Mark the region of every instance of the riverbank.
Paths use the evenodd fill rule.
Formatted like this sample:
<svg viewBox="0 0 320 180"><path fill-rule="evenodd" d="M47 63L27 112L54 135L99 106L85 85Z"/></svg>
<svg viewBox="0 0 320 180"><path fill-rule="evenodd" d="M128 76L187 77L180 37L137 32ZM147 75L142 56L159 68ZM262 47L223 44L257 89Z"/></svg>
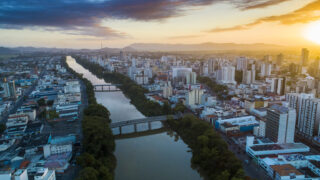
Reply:
<svg viewBox="0 0 320 180"><path fill-rule="evenodd" d="M131 102L130 103L134 105L140 112L146 116L157 116L171 113L167 106L163 106L163 107L159 104L155 102L149 100L145 97L145 93L149 92L146 89L139 85L128 77L124 75L119 73L109 72L105 72L104 68L97 64L92 63L87 60L79 58L80 57L75 57L76 61L80 64L98 77L105 80L107 82L109 82L115 84L121 84L121 86L119 86L120 90L129 98Z"/></svg>
<svg viewBox="0 0 320 180"><path fill-rule="evenodd" d="M208 179L244 179L244 174L241 163L232 152L228 150L228 146L209 124L193 116L186 116L178 121L170 120L168 122L169 126L180 135L183 140L192 150L192 163L199 172L203 172ZM131 99L130 93L135 92L129 88L135 89L136 85L131 79L124 75L117 73L106 73L102 67L97 64L92 63L86 60L78 58L77 62L89 70L94 74L108 82L116 84L123 84L127 83L130 85L122 91L127 92L127 96ZM140 93L144 95L147 91L140 86L136 93ZM130 102L134 102L132 98Z"/></svg>
<svg viewBox="0 0 320 180"><path fill-rule="evenodd" d="M86 93L88 100L88 107L84 109L83 115L82 126L83 138L82 143L84 151L78 159L77 157L77 162L81 167L82 169L79 174L79 179L93 180L98 179L114 179L114 172L116 165L116 159L114 155L115 145L114 138L111 130L109 126L110 122L111 122L109 117L110 115L109 111L103 106L97 103L94 92L94 88L90 81L82 77L82 75L77 73L67 65L66 59L63 59L63 62L68 71L76 76L83 81L86 87Z"/></svg>
<svg viewBox="0 0 320 180"><path fill-rule="evenodd" d="M189 145L192 150L192 164L195 165L199 172L203 172L208 179L212 180L219 179L219 180L230 179L236 180L237 179L244 179L245 177L242 167L241 163L232 152L228 150L228 146L226 142L222 139L220 135L214 131L213 127L208 124L207 122L203 121L192 115L187 115L177 121L170 118L169 117L167 122L172 129L178 133L185 143Z"/></svg>

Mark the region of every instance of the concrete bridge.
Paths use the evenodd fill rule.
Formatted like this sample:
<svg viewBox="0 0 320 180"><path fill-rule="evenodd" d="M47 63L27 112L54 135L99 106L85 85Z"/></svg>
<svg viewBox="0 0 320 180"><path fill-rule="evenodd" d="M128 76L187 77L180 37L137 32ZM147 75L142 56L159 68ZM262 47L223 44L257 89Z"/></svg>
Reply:
<svg viewBox="0 0 320 180"><path fill-rule="evenodd" d="M151 130L151 122L160 121L166 121L168 116L166 115L162 115L164 116L159 116L149 117L138 119L130 120L126 121L116 122L110 124L110 128L119 128L119 131L121 135L122 133L122 127L125 126L133 125L134 127L134 132L137 132L137 124L146 123L148 123L148 130ZM170 115L173 119L177 119L179 118L178 115Z"/></svg>
<svg viewBox="0 0 320 180"><path fill-rule="evenodd" d="M92 85L94 86L94 91L97 92L110 92L121 91L118 87L122 85L120 84L100 84L96 85Z"/></svg>

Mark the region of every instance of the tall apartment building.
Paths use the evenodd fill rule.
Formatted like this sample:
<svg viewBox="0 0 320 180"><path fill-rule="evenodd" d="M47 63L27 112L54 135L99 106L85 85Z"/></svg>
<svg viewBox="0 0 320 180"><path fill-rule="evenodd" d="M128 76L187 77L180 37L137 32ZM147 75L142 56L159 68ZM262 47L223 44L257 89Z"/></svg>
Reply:
<svg viewBox="0 0 320 180"><path fill-rule="evenodd" d="M277 105L273 105L267 110L267 114L266 119L267 119L266 126L266 137L277 143L294 143L295 128L296 116L296 110L292 108L288 108L283 106Z"/></svg>
<svg viewBox="0 0 320 180"><path fill-rule="evenodd" d="M301 51L301 65L303 66L307 66L308 64L309 54L309 50L305 48L304 47Z"/></svg>
<svg viewBox="0 0 320 180"><path fill-rule="evenodd" d="M218 71L217 76L217 80L223 83L235 83L235 67L228 65L230 66L224 66L219 70Z"/></svg>
<svg viewBox="0 0 320 180"><path fill-rule="evenodd" d="M209 60L208 61L208 74L212 74L214 71L214 61L215 60L211 59Z"/></svg>
<svg viewBox="0 0 320 180"><path fill-rule="evenodd" d="M193 89L193 90L187 93L186 100L186 105L193 106L191 105L200 104L201 102L201 98L204 93L204 90L202 89Z"/></svg>
<svg viewBox="0 0 320 180"><path fill-rule="evenodd" d="M236 68L239 72L239 70L242 71L247 70L248 63L248 59L245 57L239 57L237 60L237 68Z"/></svg>
<svg viewBox="0 0 320 180"><path fill-rule="evenodd" d="M281 53L277 55L277 59L276 64L280 66L283 62L284 60L284 55Z"/></svg>
<svg viewBox="0 0 320 180"><path fill-rule="evenodd" d="M266 76L270 76L272 71L272 64L271 64L268 62L263 62L261 65L261 75L262 77Z"/></svg>
<svg viewBox="0 0 320 180"><path fill-rule="evenodd" d="M316 99L313 94L308 94L300 93L302 94L294 93L288 93L290 94L286 94L286 101L288 101L289 105L289 107L295 108L297 112L297 133L298 133L306 138L312 138L313 136L320 135L319 131L320 111L320 99Z"/></svg>
<svg viewBox="0 0 320 180"><path fill-rule="evenodd" d="M244 70L243 72L242 83L246 84L250 84L255 82L255 75L256 71L254 69L252 70Z"/></svg>
<svg viewBox="0 0 320 180"><path fill-rule="evenodd" d="M270 92L280 95L284 95L285 91L285 87L286 79L285 77L279 77L281 78L276 77L274 78L266 78L266 82L270 84Z"/></svg>
<svg viewBox="0 0 320 180"><path fill-rule="evenodd" d="M16 93L15 82L13 81L8 82L5 80L4 84L3 82L4 96L10 98L15 98L17 97Z"/></svg>
<svg viewBox="0 0 320 180"><path fill-rule="evenodd" d="M172 96L173 92L173 89L170 82L168 82L168 84L167 82L163 88L163 96L164 98L168 98L168 97Z"/></svg>
<svg viewBox="0 0 320 180"><path fill-rule="evenodd" d="M196 84L197 74L195 72L191 72L187 74L186 75L186 84Z"/></svg>

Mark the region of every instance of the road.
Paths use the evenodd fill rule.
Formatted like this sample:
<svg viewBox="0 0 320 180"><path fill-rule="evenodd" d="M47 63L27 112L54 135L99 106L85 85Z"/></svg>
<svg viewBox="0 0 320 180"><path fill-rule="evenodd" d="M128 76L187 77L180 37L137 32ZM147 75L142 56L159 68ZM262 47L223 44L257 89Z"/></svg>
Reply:
<svg viewBox="0 0 320 180"><path fill-rule="evenodd" d="M263 169L247 155L245 151L243 150L229 138L223 134L221 133L219 133L228 145L230 152L231 150L242 163L243 167L244 170L246 175L253 179L260 179L267 180L271 180L273 179L269 177L264 169ZM247 161L248 163L245 162Z"/></svg>
<svg viewBox="0 0 320 180"><path fill-rule="evenodd" d="M60 134L65 134L69 132L64 130L67 128L66 127L66 125L69 130L74 130L73 132L79 136L79 142L83 142L82 141L82 137L83 139L82 128L83 111L88 105L88 99L87 97L85 84L80 80L81 90L81 100L82 104L79 109L80 113L79 116L79 120L74 122L61 122L61 125L57 128L56 128L52 131L56 131L58 130ZM74 156L69 168L67 169L65 173L61 174L57 174L57 180L65 180L76 179L77 175L78 176L81 169L78 165L75 164L75 154L77 153L74 153ZM81 143L81 147L82 145L82 143ZM63 126L64 124L64 128Z"/></svg>
<svg viewBox="0 0 320 180"><path fill-rule="evenodd" d="M8 118L9 114L12 114L16 112L19 107L23 104L24 100L24 96L29 96L32 91L34 90L38 83L38 80L36 80L31 86L27 88L27 90L23 92L22 96L21 96L16 100L14 105L10 107L10 109L2 114L1 119L1 123L6 123L6 122ZM39 79L45 74L43 73L41 73L39 77Z"/></svg>

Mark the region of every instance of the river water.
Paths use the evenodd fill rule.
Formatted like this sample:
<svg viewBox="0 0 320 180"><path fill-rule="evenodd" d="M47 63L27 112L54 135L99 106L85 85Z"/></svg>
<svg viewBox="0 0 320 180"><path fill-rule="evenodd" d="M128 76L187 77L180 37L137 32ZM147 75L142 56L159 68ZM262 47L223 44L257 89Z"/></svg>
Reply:
<svg viewBox="0 0 320 180"><path fill-rule="evenodd" d="M198 180L202 179L198 173L191 168L191 152L188 152L189 148L181 139L176 138L168 132L163 132L158 134L132 138L116 140L116 146L115 155L117 159L117 165L115 173L115 179L118 180ZM112 122L116 122L146 117L136 109L124 95L120 90L116 92L96 92L95 95L97 102L105 106L110 112ZM94 85L101 84L108 84L102 79L98 78L75 61L72 57L68 56L67 59L67 64L78 73L80 73ZM157 129L162 127L161 122L153 122L151 125L152 129ZM122 132L133 132L135 128L128 126L122 128ZM148 128L148 124L141 124L137 126L139 132ZM118 133L119 129L114 129L113 132Z"/></svg>

